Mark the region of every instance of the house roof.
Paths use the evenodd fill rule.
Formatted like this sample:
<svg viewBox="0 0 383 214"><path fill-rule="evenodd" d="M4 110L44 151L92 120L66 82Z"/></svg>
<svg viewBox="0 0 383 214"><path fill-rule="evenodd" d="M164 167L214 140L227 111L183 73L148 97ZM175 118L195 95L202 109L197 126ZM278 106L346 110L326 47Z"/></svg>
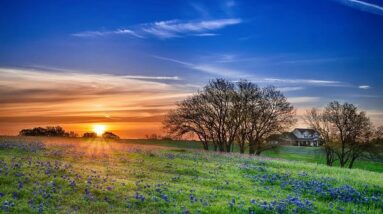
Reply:
<svg viewBox="0 0 383 214"><path fill-rule="evenodd" d="M303 134L305 132L307 132L312 135L313 134L317 133L316 132L315 130L307 128L295 128L294 131L296 130Z"/></svg>
<svg viewBox="0 0 383 214"><path fill-rule="evenodd" d="M319 135L315 135L317 132L315 130L306 128L295 128L293 132L292 133L293 136L294 134L295 140L301 141L305 141L318 140ZM301 132L299 133L303 135L306 132L310 133L309 134L309 136L300 137L295 135L294 132L295 131Z"/></svg>

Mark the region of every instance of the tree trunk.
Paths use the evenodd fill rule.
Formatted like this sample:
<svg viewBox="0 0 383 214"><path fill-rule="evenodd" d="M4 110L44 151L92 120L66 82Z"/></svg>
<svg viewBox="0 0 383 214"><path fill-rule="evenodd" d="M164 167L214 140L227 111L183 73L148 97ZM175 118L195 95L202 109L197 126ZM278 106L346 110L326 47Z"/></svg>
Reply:
<svg viewBox="0 0 383 214"><path fill-rule="evenodd" d="M240 148L240 153L243 154L244 154L245 150L245 145L243 144L239 144Z"/></svg>
<svg viewBox="0 0 383 214"><path fill-rule="evenodd" d="M249 153L250 155L254 155L256 150L256 146L254 142L250 142L249 145Z"/></svg>
<svg viewBox="0 0 383 214"><path fill-rule="evenodd" d="M349 169L352 169L354 162L357 158L358 157L353 157L350 161L349 165Z"/></svg>
<svg viewBox="0 0 383 214"><path fill-rule="evenodd" d="M260 155L262 151L260 142L256 142L255 146L256 144L256 155L259 156Z"/></svg>
<svg viewBox="0 0 383 214"><path fill-rule="evenodd" d="M219 148L220 153L221 152L225 152L225 146L221 143L220 142L218 146Z"/></svg>
<svg viewBox="0 0 383 214"><path fill-rule="evenodd" d="M208 143L209 142L203 142L203 149L207 151L209 150Z"/></svg>
<svg viewBox="0 0 383 214"><path fill-rule="evenodd" d="M334 154L331 148L325 147L326 157L326 163L328 166L332 166L334 161Z"/></svg>
<svg viewBox="0 0 383 214"><path fill-rule="evenodd" d="M226 148L226 152L230 153L231 151L231 143L227 143Z"/></svg>

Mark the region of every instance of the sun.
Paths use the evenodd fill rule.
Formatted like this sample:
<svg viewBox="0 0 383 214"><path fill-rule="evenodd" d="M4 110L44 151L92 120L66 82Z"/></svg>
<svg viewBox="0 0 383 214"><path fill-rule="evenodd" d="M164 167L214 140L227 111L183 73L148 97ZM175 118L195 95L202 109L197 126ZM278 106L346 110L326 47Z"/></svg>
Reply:
<svg viewBox="0 0 383 214"><path fill-rule="evenodd" d="M93 127L93 131L99 136L100 136L105 132L106 128L106 126L104 125L94 125Z"/></svg>

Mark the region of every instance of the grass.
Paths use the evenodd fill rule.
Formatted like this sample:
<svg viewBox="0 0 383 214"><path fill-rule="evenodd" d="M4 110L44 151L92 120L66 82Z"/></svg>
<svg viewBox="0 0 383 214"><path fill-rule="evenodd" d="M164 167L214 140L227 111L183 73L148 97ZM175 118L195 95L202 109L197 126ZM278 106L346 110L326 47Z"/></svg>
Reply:
<svg viewBox="0 0 383 214"><path fill-rule="evenodd" d="M263 152L261 155L263 157L268 157L284 159L289 160L309 162L310 163L325 164L326 162L324 152L322 148L318 147L308 147L300 146L302 147L292 146L280 146L275 149ZM123 142L128 143L147 145L157 145L161 146L174 147L184 149L202 149L202 145L198 142L192 141L179 141L157 140L146 140L143 139L139 140L123 140ZM362 160L357 160L354 165L353 168L368 170L368 171L383 172L383 160L378 161ZM239 152L239 148L234 146L234 152ZM340 166L338 162L335 162L334 167Z"/></svg>
<svg viewBox="0 0 383 214"><path fill-rule="evenodd" d="M174 142L133 140L119 142L62 138L4 138L0 139L0 212L33 213L195 213L310 213L314 212L319 213L381 213L383 206L383 174L359 169L343 169L336 167L331 168L311 161L306 158L312 153L298 155L291 147L284 150L267 152L267 156L282 154L291 159L300 157L303 161L284 160L267 157L253 157L237 154L222 154L197 150L196 144L191 142L183 142L174 147Z"/></svg>

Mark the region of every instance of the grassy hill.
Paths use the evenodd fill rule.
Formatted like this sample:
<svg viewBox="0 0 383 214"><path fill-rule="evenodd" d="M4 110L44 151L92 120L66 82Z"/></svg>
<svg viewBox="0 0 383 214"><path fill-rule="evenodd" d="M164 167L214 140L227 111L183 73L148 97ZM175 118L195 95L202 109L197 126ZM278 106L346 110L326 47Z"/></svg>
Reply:
<svg viewBox="0 0 383 214"><path fill-rule="evenodd" d="M252 157L236 154L222 154L191 149L196 145L189 142L178 143L174 148L174 142L142 141L105 142L100 140L92 140L57 138L0 138L0 212L37 213L122 213L275 213L381 213L383 206L383 174L359 169L330 168L321 164L284 160L265 157ZM282 151L275 151L267 155L272 156Z"/></svg>
<svg viewBox="0 0 383 214"><path fill-rule="evenodd" d="M266 151L261 154L262 157L270 157L291 160L302 161L311 163L326 164L324 150L320 147L308 147L300 146L302 147L292 146L281 146L271 150ZM122 142L128 143L148 145L156 145L172 147L187 149L202 149L202 145L198 142L190 141L178 141L156 140L122 140ZM372 171L379 172L383 172L383 160L369 161L371 160L362 160L364 159L358 161L354 164L354 168L362 169ZM239 148L235 146L234 151L239 153ZM334 166L338 166L338 162L335 162Z"/></svg>

